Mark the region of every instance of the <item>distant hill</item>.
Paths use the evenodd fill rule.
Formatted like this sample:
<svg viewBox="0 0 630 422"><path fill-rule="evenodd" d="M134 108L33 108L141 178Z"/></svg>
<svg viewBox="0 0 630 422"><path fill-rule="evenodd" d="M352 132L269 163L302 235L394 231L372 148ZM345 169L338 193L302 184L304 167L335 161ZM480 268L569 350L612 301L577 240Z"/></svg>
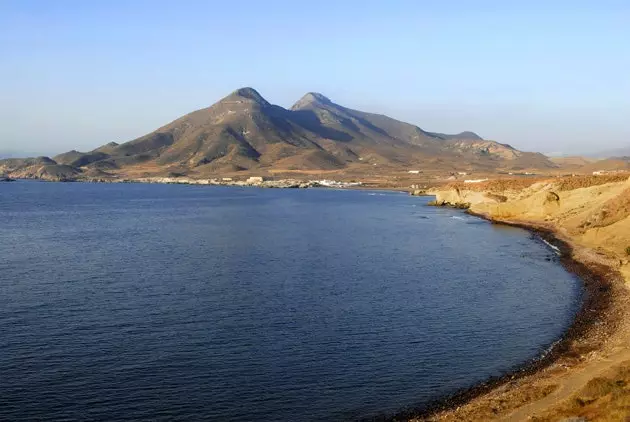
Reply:
<svg viewBox="0 0 630 422"><path fill-rule="evenodd" d="M465 140L480 141L484 139L480 137L480 136L473 132L469 131L465 131L458 134L452 135L445 134L439 133L429 133L433 136L439 137L445 139L454 139Z"/></svg>
<svg viewBox="0 0 630 422"><path fill-rule="evenodd" d="M562 156L558 157L551 157L550 160L555 163L564 168L569 169L579 169L596 161L595 159L579 156Z"/></svg>
<svg viewBox="0 0 630 422"><path fill-rule="evenodd" d="M604 159L620 157L626 157L630 156L630 147L611 149L607 150L603 150L598 152L587 154L590 157L600 159Z"/></svg>
<svg viewBox="0 0 630 422"><path fill-rule="evenodd" d="M588 173L602 171L630 171L630 157L616 157L612 158L594 161L584 166L579 169L583 172Z"/></svg>
<svg viewBox="0 0 630 422"><path fill-rule="evenodd" d="M53 157L55 165L67 166L81 171L92 170L121 173L139 171L149 174L172 172L184 174L201 175L240 171L295 170L299 171L349 169L357 171L372 171L376 169L427 168L515 169L536 168L552 168L557 166L542 154L519 151L508 145L486 140L469 130L453 135L425 131L417 126L396 120L387 116L350 109L337 104L320 93L307 93L289 109L271 104L252 88L240 88L211 106L188 114L146 135L122 144L110 143L89 152L70 151Z"/></svg>

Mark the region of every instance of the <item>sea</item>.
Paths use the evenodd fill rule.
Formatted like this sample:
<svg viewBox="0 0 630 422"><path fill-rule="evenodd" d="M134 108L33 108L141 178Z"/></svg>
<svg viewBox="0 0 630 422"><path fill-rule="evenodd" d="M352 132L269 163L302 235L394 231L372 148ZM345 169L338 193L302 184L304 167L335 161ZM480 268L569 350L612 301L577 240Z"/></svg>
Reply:
<svg viewBox="0 0 630 422"><path fill-rule="evenodd" d="M273 189L147 184L54 183L19 181L0 185L0 420L183 421L344 421L386 417L408 409L416 409L539 358L566 331L581 303L582 282L562 267L553 248L523 229L492 224L458 210L428 207L429 198L384 191L318 189Z"/></svg>

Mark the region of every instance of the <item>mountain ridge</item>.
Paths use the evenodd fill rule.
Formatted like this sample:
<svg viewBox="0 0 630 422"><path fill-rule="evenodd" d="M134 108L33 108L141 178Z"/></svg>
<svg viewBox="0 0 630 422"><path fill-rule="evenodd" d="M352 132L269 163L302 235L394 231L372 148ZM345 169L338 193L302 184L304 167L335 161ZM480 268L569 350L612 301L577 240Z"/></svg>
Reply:
<svg viewBox="0 0 630 422"><path fill-rule="evenodd" d="M269 103L255 88L246 87L237 89L210 106L188 113L145 135L121 144L111 142L86 153L73 150L53 157L56 164L78 169L122 173L131 169L145 169L147 173L172 172L201 175L243 171L298 171L354 169L360 171L443 165L447 168L466 167L490 170L502 168L551 168L556 165L541 154L518 151L509 145L483 139L474 132L466 131L453 135L426 131L415 125L397 120L385 115L351 109L337 104L322 93L308 92L288 109Z"/></svg>

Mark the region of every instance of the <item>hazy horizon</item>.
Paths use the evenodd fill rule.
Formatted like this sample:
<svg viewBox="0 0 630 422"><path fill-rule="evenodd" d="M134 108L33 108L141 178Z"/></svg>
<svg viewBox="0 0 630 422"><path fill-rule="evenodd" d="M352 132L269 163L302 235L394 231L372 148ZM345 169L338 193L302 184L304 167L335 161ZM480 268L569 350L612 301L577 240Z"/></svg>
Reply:
<svg viewBox="0 0 630 422"><path fill-rule="evenodd" d="M134 2L24 1L0 3L0 48L4 61L0 75L5 84L1 102L0 153L52 155L72 149L90 150L110 141L124 142L143 135L191 111L208 106L238 88L251 85L272 103L288 108L308 91L320 92L342 106L387 115L431 131L453 133L470 130L487 139L507 143L522 150L581 154L630 146L630 86L629 3L604 1L593 4L560 1L551 6L538 1L516 6L497 2L451 2L447 5L418 1L319 3L306 5L285 1L224 3L214 2Z"/></svg>

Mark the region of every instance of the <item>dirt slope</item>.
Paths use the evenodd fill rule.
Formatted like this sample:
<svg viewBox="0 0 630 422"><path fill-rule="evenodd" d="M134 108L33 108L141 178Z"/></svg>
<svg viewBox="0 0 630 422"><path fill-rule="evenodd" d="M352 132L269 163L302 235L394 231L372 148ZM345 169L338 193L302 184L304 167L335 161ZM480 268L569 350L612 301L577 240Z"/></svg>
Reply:
<svg viewBox="0 0 630 422"><path fill-rule="evenodd" d="M526 181L492 181L476 184L454 184L435 190L436 200L439 204L469 207L471 211L494 220L549 229L560 239L571 245L568 258L590 270L583 274L587 286L592 286L591 276L603 283L590 293L586 298L598 296L609 304L596 313L592 305L586 305L581 317L590 328L584 334L571 339L566 349L554 363L529 376L500 386L459 407L431 416L428 420L495 420L518 421L524 420L553 421L569 417L584 417L591 421L626 421L630 414L628 397L630 393L630 290L627 282L630 278L630 268L627 249L630 244L630 174L618 174L609 176L586 176ZM590 316L584 317L584 312L595 312Z"/></svg>

